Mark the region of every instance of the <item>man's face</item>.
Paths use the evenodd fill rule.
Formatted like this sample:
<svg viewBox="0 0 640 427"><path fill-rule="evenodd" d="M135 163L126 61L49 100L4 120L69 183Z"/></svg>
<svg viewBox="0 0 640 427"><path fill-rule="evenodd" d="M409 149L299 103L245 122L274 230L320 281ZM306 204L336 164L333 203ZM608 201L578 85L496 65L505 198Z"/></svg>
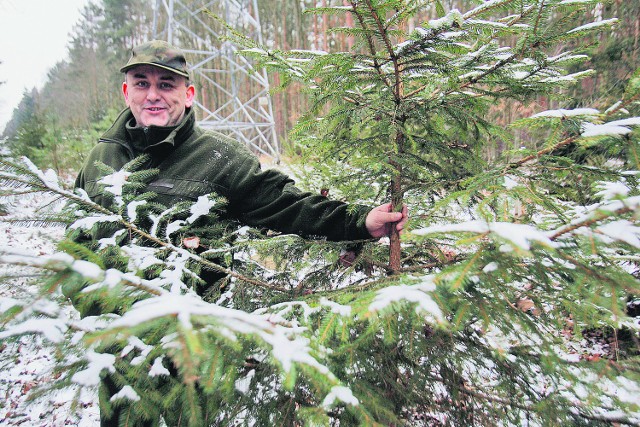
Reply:
<svg viewBox="0 0 640 427"><path fill-rule="evenodd" d="M192 85L187 86L185 78L172 72L153 66L141 65L127 71L122 88L126 104L131 110L138 126L173 126L179 123L184 116L186 107L191 107L194 98L195 90Z"/></svg>

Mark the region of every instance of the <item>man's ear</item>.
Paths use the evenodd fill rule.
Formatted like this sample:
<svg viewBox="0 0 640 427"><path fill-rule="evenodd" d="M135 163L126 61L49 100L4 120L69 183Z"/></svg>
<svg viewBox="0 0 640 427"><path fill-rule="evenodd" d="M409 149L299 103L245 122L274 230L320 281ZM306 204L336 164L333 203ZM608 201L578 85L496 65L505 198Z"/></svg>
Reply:
<svg viewBox="0 0 640 427"><path fill-rule="evenodd" d="M128 87L126 81L122 83L122 92L126 103L128 106Z"/></svg>
<svg viewBox="0 0 640 427"><path fill-rule="evenodd" d="M186 97L185 105L188 109L192 106L195 96L195 89L194 85L189 85L186 90L187 90Z"/></svg>

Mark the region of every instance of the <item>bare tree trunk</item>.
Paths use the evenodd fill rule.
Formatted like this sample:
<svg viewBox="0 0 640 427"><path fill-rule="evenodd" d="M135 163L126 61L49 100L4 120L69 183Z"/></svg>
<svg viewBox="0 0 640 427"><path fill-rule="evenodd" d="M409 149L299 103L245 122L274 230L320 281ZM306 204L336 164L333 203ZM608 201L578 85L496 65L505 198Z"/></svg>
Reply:
<svg viewBox="0 0 640 427"><path fill-rule="evenodd" d="M284 99L283 101L284 93L280 91L273 94L274 119L276 124L276 133L280 136L284 135L287 126L284 122L284 117L283 113L284 105ZM273 39L275 46L281 46L281 40L287 37L280 34L280 27L278 24L280 20L278 9L275 5L272 9L272 22L274 30ZM279 87L281 83L279 73L273 73L273 80L275 87Z"/></svg>
<svg viewBox="0 0 640 427"><path fill-rule="evenodd" d="M318 41L318 17L317 15L313 15L313 48L314 50L318 50L319 46Z"/></svg>
<svg viewBox="0 0 640 427"><path fill-rule="evenodd" d="M640 33L640 17L638 17L635 22L634 35L633 62L636 64L639 45Z"/></svg>
<svg viewBox="0 0 640 427"><path fill-rule="evenodd" d="M302 13L301 6L299 1L294 1L293 4L294 12L293 16L294 20L294 30L296 36L294 42L294 47L298 49L306 49L307 47L305 43L306 36L305 38L306 31L303 27Z"/></svg>
<svg viewBox="0 0 640 427"><path fill-rule="evenodd" d="M351 28L354 27L354 23L353 16L351 13L347 13L346 18L346 26ZM350 52L352 50L354 43L354 37L351 35L347 37L347 48ZM349 6L350 4L348 0L343 0L343 5L345 6Z"/></svg>
<svg viewBox="0 0 640 427"><path fill-rule="evenodd" d="M328 18L327 14L323 14L322 17L322 23L323 45L323 51L328 52ZM327 6L327 2L328 1L324 0L322 2L322 6L325 7Z"/></svg>
<svg viewBox="0 0 640 427"><path fill-rule="evenodd" d="M281 44L285 50L289 50L290 49L289 38L289 33L287 23L287 8L285 3L285 7L283 7L281 11L282 25L281 36L282 44ZM278 3L283 4L280 2L276 2Z"/></svg>

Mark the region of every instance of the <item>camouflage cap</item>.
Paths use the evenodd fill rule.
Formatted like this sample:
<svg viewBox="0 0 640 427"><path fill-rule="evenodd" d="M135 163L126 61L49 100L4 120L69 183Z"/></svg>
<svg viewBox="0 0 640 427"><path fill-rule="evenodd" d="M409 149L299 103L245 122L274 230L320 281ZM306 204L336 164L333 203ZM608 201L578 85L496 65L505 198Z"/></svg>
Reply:
<svg viewBox="0 0 640 427"><path fill-rule="evenodd" d="M131 56L127 64L119 70L123 73L134 67L141 65L149 65L161 68L175 73L186 78L189 78L188 70L186 60L184 54L181 49L171 45L165 41L159 40L153 40L134 47L131 51Z"/></svg>

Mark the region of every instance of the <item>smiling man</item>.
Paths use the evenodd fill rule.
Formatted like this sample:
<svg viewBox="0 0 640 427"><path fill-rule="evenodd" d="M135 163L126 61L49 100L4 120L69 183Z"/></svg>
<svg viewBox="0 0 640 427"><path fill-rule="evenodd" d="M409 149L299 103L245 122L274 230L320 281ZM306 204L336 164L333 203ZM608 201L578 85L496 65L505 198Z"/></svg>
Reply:
<svg viewBox="0 0 640 427"><path fill-rule="evenodd" d="M91 152L76 180L76 187L86 190L91 199L106 207L111 203L110 197L98 183L103 175L95 162L101 162L117 170L133 159L144 154L149 156L147 167L159 170L156 180L148 184L148 190L157 194L156 201L168 206L187 200L195 201L199 196L215 193L226 198L228 203L227 215L245 224L308 237L322 237L334 241L378 238L389 234L392 226L401 230L407 219L406 209L402 212L390 212L390 204L384 204L372 209L364 206L352 206L298 190L289 177L275 170L262 170L256 156L241 144L223 135L203 129L197 125L192 107L196 91L189 79L188 65L182 50L163 41L154 40L133 48L128 63L120 69L125 74L122 90L127 108L122 111L110 129L105 133Z"/></svg>
<svg viewBox="0 0 640 427"><path fill-rule="evenodd" d="M137 126L175 126L181 122L186 112L192 105L195 94L195 87L190 84L186 61L181 51L162 41L152 41L132 49L131 59L120 71L125 73L125 80L122 85L122 90L126 104L135 118Z"/></svg>
<svg viewBox="0 0 640 427"><path fill-rule="evenodd" d="M193 102L195 91L194 86L190 84L187 78L165 69L149 65L141 65L133 68L131 72L127 72L122 88L126 104L130 109L138 126L174 126L181 122L185 114L186 108L190 108Z"/></svg>

